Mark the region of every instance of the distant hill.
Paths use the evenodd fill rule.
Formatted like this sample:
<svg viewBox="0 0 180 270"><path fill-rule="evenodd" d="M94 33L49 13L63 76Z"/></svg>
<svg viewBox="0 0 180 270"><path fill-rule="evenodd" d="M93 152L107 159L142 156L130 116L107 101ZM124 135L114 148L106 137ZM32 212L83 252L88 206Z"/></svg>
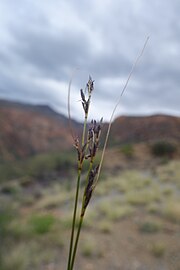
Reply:
<svg viewBox="0 0 180 270"><path fill-rule="evenodd" d="M72 148L72 138L69 131L69 124L68 119L64 116L56 112L49 107L48 106L23 104L16 102L5 101L1 100L0 103L0 154L1 160L6 159L23 158L39 153L47 152L52 151L59 151L66 150ZM72 121L72 125L75 129L79 130L82 125L75 121Z"/></svg>
<svg viewBox="0 0 180 270"><path fill-rule="evenodd" d="M55 111L50 107L47 105L35 105L23 103L18 102L14 101L0 100L0 108L11 109L13 109L11 108L17 109L28 112L41 114L41 115L54 118L55 119L59 120L67 124L67 119L64 115L60 114ZM73 124L78 124L77 122L73 120Z"/></svg>
<svg viewBox="0 0 180 270"><path fill-rule="evenodd" d="M68 118L56 112L46 105L34 105L24 104L2 100L0 100L0 160L10 160L16 158L23 158L40 153L52 151L55 152L67 150L71 148L73 143L69 130ZM135 143L145 141L159 140L164 139L180 141L180 117L176 117L163 115L153 115L155 116L143 117L135 117L123 116L119 117L113 122L110 136L109 145L113 145L125 143ZM77 132L81 129L82 124L72 120L72 126ZM107 128L107 123L104 126L104 133Z"/></svg>
<svg viewBox="0 0 180 270"><path fill-rule="evenodd" d="M154 115L152 116L123 116L119 117L113 122L111 132L110 140L114 143L134 143L151 141L164 140L169 140L180 141L180 117L171 116L165 115Z"/></svg>

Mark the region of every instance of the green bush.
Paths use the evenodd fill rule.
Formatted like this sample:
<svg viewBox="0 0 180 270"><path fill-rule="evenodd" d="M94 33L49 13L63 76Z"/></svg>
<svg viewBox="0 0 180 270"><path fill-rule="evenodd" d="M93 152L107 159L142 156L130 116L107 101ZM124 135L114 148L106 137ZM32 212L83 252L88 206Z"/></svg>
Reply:
<svg viewBox="0 0 180 270"><path fill-rule="evenodd" d="M7 182L5 181L10 180L21 177L25 174L24 163L22 162L20 162L24 164L19 164L21 163L17 161L11 162L7 161L9 162L5 162L1 164L0 165L0 183Z"/></svg>
<svg viewBox="0 0 180 270"><path fill-rule="evenodd" d="M0 209L0 238L1 240L3 236L4 238L7 232L8 233L9 228L8 227L8 226L11 221L13 217L13 213L12 213L11 209L5 208L4 209Z"/></svg>
<svg viewBox="0 0 180 270"><path fill-rule="evenodd" d="M160 228L161 230L161 225L158 223L151 221L147 221L143 223L142 223L139 228L140 231L144 233L154 233L159 232Z"/></svg>
<svg viewBox="0 0 180 270"><path fill-rule="evenodd" d="M54 224L55 223L55 219L54 216L50 215L42 215L40 216L35 216L31 217L30 222L30 224L32 227L33 232L39 234L44 234L48 233Z"/></svg>
<svg viewBox="0 0 180 270"><path fill-rule="evenodd" d="M120 149L120 150L124 155L124 156L128 158L132 158L134 152L133 145L129 144L127 144L123 145Z"/></svg>
<svg viewBox="0 0 180 270"><path fill-rule="evenodd" d="M23 160L18 160L11 162L10 161L0 164L0 183L4 183L7 181L20 178L26 182L24 187L28 181L30 185L30 182L35 178L42 179L46 178L49 179L54 173L58 173L65 172L69 174L73 173L73 170L76 169L77 165L75 157L76 157L76 151L69 151L67 152L53 153L49 153L39 154Z"/></svg>
<svg viewBox="0 0 180 270"><path fill-rule="evenodd" d="M161 157L167 157L171 156L176 152L176 148L174 144L170 142L166 141L157 141L159 142L155 142L152 146L152 153L154 156Z"/></svg>
<svg viewBox="0 0 180 270"><path fill-rule="evenodd" d="M163 257L165 253L166 249L166 247L163 243L155 242L151 247L151 251L154 256L158 258Z"/></svg>
<svg viewBox="0 0 180 270"><path fill-rule="evenodd" d="M47 175L49 178L49 174L52 174L52 172L57 172L62 171L71 172L73 167L74 169L76 165L74 155L74 153L68 152L67 153L63 153L55 154L57 153L44 154L38 155L28 160L27 166L28 168L28 174L33 177L42 179L46 177Z"/></svg>

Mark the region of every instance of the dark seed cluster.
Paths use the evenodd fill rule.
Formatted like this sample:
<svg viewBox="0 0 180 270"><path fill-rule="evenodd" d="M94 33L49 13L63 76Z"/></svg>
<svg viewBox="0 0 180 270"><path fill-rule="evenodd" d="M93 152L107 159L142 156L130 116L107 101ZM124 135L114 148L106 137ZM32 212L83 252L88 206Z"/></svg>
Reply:
<svg viewBox="0 0 180 270"><path fill-rule="evenodd" d="M99 123L96 122L96 120L92 120L88 130L88 144L89 154L85 157L87 158L91 158L92 161L95 156L99 145L99 144L101 132L102 126L102 119L103 121L102 117Z"/></svg>
<svg viewBox="0 0 180 270"><path fill-rule="evenodd" d="M81 98L82 105L86 116L88 113L90 102L91 94L94 89L94 80L93 82L90 76L89 79L89 80L86 86L87 86L88 93L88 97L86 100L85 93L84 94L83 89L80 90Z"/></svg>
<svg viewBox="0 0 180 270"><path fill-rule="evenodd" d="M83 136L84 136L82 141L78 137L74 139L74 145L77 151L78 159L78 170L81 172L83 165L84 159L90 160L89 161L89 171L87 175L85 188L84 193L82 208L81 216L83 216L85 212L87 206L91 198L93 190L95 186L95 182L97 174L98 174L99 166L94 166L94 162L97 152L99 146L103 120L101 117L101 119L98 123L96 120L92 120L89 124L87 130ZM87 117L89 109L91 97L91 94L94 89L94 81L89 76L89 81L87 82L86 89L87 93L87 97L86 99L85 93L82 89L80 90L81 100L84 112L85 112L85 118Z"/></svg>
<svg viewBox="0 0 180 270"><path fill-rule="evenodd" d="M85 189L84 200L83 207L81 212L81 216L83 216L91 198L94 187L94 185L95 179L99 169L99 165L97 166L93 169L90 172L88 178L88 183Z"/></svg>

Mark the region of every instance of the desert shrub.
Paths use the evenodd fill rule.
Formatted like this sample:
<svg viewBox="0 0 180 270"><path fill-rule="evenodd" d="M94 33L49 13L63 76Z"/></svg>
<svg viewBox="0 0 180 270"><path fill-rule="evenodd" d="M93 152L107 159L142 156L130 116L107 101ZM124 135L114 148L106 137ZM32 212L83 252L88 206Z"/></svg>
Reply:
<svg viewBox="0 0 180 270"><path fill-rule="evenodd" d="M101 221L98 225L98 229L103 233L106 234L110 234L113 230L113 223L107 220L105 220Z"/></svg>
<svg viewBox="0 0 180 270"><path fill-rule="evenodd" d="M27 249L27 245L21 244L23 245L17 245L16 248L8 248L8 252L4 252L3 257L2 264L0 269L3 270L12 270L16 269L21 270L27 269L28 264Z"/></svg>
<svg viewBox="0 0 180 270"><path fill-rule="evenodd" d="M50 172L55 168L55 163L54 158L50 155L39 155L35 157L34 157L28 161L28 172L31 176L39 178L43 177Z"/></svg>
<svg viewBox="0 0 180 270"><path fill-rule="evenodd" d="M76 169L76 164L74 160L74 156L75 155L70 152L66 152L68 153L62 153L58 154L54 153L46 154L41 154L34 157L28 160L27 165L27 172L30 176L41 179L51 176L53 172L61 172L66 171L71 172L75 167Z"/></svg>
<svg viewBox="0 0 180 270"><path fill-rule="evenodd" d="M140 223L139 229L141 232L146 233L155 233L160 231L161 227L161 225L159 223L151 221L147 221L145 222L141 224Z"/></svg>
<svg viewBox="0 0 180 270"><path fill-rule="evenodd" d="M6 185L2 187L1 191L3 194L14 195L18 192L18 187L11 185Z"/></svg>
<svg viewBox="0 0 180 270"><path fill-rule="evenodd" d="M171 156L176 152L176 148L174 144L170 142L166 141L158 141L154 143L151 147L152 153L154 156L161 157L167 157Z"/></svg>
<svg viewBox="0 0 180 270"><path fill-rule="evenodd" d="M107 201L99 204L98 209L100 213L103 217L107 218L108 221L117 221L126 217L130 216L133 212L133 208L128 205L117 206L112 208L111 203L113 202L109 201Z"/></svg>
<svg viewBox="0 0 180 270"><path fill-rule="evenodd" d="M165 207L163 211L163 216L169 220L175 223L179 223L180 225L180 205L179 201L168 201L165 206Z"/></svg>
<svg viewBox="0 0 180 270"><path fill-rule="evenodd" d="M55 168L57 170L67 169L72 170L72 168L76 168L76 160L75 162L76 153L74 152L65 152L54 156Z"/></svg>
<svg viewBox="0 0 180 270"><path fill-rule="evenodd" d="M160 242L155 242L151 247L150 249L152 254L153 255L158 258L163 257L166 250L166 248L164 244Z"/></svg>
<svg viewBox="0 0 180 270"><path fill-rule="evenodd" d="M148 212L152 214L159 214L160 210L160 208L159 204L157 204L153 202L149 204L148 203L147 210Z"/></svg>
<svg viewBox="0 0 180 270"><path fill-rule="evenodd" d="M158 202L161 200L161 194L160 190L153 188L155 189L147 190L141 190L134 192L135 191L130 191L126 193L126 199L129 204L136 206L145 206L151 204L149 203Z"/></svg>
<svg viewBox="0 0 180 270"><path fill-rule="evenodd" d="M13 217L13 213L11 209L7 207L5 208L1 208L0 211L0 236L1 240L5 237L9 230L9 227L8 226L10 222L11 222Z"/></svg>
<svg viewBox="0 0 180 270"><path fill-rule="evenodd" d="M133 145L131 144L126 144L122 146L121 146L120 150L123 155L128 158L132 158L132 157L134 153Z"/></svg>
<svg viewBox="0 0 180 270"><path fill-rule="evenodd" d="M42 215L38 216L35 216L31 217L30 222L30 224L34 233L40 234L44 234L48 233L54 224L55 223L55 219L54 216L50 215Z"/></svg>
<svg viewBox="0 0 180 270"><path fill-rule="evenodd" d="M102 257L103 255L102 250L99 249L97 245L97 241L91 236L92 237L87 237L87 236L83 239L84 241L82 243L81 250L81 254L85 257L90 257L88 258L97 257Z"/></svg>
<svg viewBox="0 0 180 270"><path fill-rule="evenodd" d="M25 172L24 168L20 162L16 161L14 162L5 162L1 164L0 165L0 181L1 183L3 182L7 182L5 181L9 180L21 177L22 176L26 173Z"/></svg>

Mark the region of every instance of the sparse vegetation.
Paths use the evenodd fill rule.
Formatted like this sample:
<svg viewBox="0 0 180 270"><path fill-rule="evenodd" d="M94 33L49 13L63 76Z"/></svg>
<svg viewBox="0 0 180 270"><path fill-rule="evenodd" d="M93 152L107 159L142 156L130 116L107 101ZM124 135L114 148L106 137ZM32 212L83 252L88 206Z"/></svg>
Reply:
<svg viewBox="0 0 180 270"><path fill-rule="evenodd" d="M135 191L136 192L131 191L127 192L126 197L127 202L132 205L139 206L144 206L149 204L153 202L159 202L161 199L161 194L160 190L150 189L143 189L145 190Z"/></svg>
<svg viewBox="0 0 180 270"><path fill-rule="evenodd" d="M120 171L114 176L110 175L103 178L99 184L91 206L86 213L86 219L84 225L84 232L82 236L80 250L80 258L84 258L102 261L106 260L106 254L99 241L100 238L106 247L104 238L108 238L109 244L112 237L114 246L119 246L120 241L119 234L114 237L114 232L125 222L129 222L133 228L134 221L139 213L143 214L142 218L138 219L138 228L140 233L148 242L154 234L158 235L163 233L163 238L172 238L172 234L175 235L174 241L178 241L177 230L173 228L175 231L170 234L163 229L165 223L168 228L169 221L172 225L179 226L179 195L178 180L179 170L178 161L171 161L166 166L161 165L151 174L145 175L138 170L130 170ZM13 269L14 265L20 268L16 269L27 270L32 266L36 270L41 269L42 265L50 265L52 261L58 261L57 265L64 269L65 265L60 254L64 257L67 250L67 236L71 227L71 216L70 209L72 204L73 192L73 183L66 185L64 181L54 181L44 188L35 185L35 179L27 185L22 185L22 177L14 182L1 183L1 193L4 195L0 197L1 206L0 225L1 240L3 241L3 246L9 249L9 255L5 254L1 247L1 257L2 265L0 269ZM155 244L149 242L146 256L153 255L152 258L162 258L166 253L170 255L171 241L168 246L157 237ZM15 192L3 193L2 187L11 186L18 190ZM84 245L85 238L88 243L90 237L86 237L88 233L93 239L92 243ZM31 200L31 204L25 206L24 201L30 196ZM130 236L125 224L123 234ZM31 194L28 193L29 187L33 188ZM41 195L35 196L33 195L40 192ZM137 243L132 241L131 246ZM159 221L155 220L158 215ZM146 214L151 216L146 218ZM137 224L135 227L137 233ZM76 222L76 229L78 225Z"/></svg>
<svg viewBox="0 0 180 270"><path fill-rule="evenodd" d="M112 207L114 201L112 200L113 201L106 200L101 203L98 208L98 211L100 214L101 215L108 220L112 221L116 221L121 219L127 217L133 213L133 208L127 205L116 205L116 207Z"/></svg>
<svg viewBox="0 0 180 270"><path fill-rule="evenodd" d="M18 160L11 162L3 162L0 166L0 181L5 183L10 180L21 179L22 185L30 185L34 178L42 181L51 178L51 179L56 178L60 175L64 174L64 168L67 168L66 172L69 174L73 174L76 168L75 153L71 151L64 153L54 153L42 154L29 158L25 160Z"/></svg>

